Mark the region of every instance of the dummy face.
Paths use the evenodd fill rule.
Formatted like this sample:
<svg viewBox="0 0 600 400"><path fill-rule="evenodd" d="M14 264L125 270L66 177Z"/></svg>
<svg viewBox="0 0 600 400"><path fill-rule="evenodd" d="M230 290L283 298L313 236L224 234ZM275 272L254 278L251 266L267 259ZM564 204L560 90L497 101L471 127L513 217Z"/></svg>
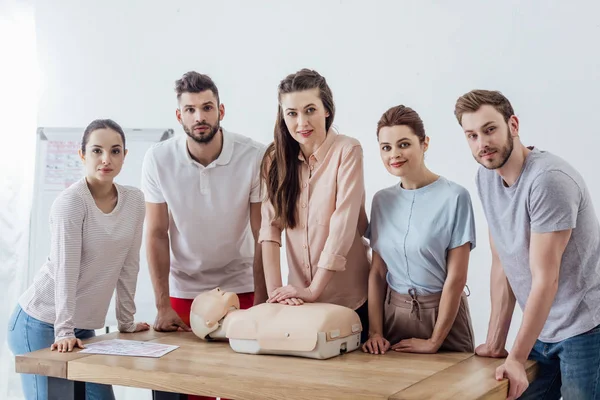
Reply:
<svg viewBox="0 0 600 400"><path fill-rule="evenodd" d="M400 177L410 176L411 172L422 168L424 163L424 154L428 147L429 138L427 136L422 144L419 137L415 135L412 129L405 125L396 125L389 127L382 127L379 132L378 138L381 158L387 170L393 175Z"/></svg>
<svg viewBox="0 0 600 400"><path fill-rule="evenodd" d="M210 291L205 292L197 296L192 305L192 313L202 317L202 318L209 326L221 320L232 308L236 309L240 309L239 299L235 293L222 291L218 287Z"/></svg>
<svg viewBox="0 0 600 400"><path fill-rule="evenodd" d="M324 141L326 136L326 119L330 114L325 108L319 94L319 88L283 94L281 97L281 106L286 126L291 135L300 145L304 153L304 149L316 150Z"/></svg>
<svg viewBox="0 0 600 400"><path fill-rule="evenodd" d="M516 116L512 116L507 123L502 115L492 105L484 105L475 112L463 114L461 123L473 156L478 163L488 169L497 169L503 167L511 155L513 148L513 138L518 135L518 130L519 124Z"/></svg>
<svg viewBox="0 0 600 400"><path fill-rule="evenodd" d="M104 182L111 182L119 173L122 167L127 152L123 147L123 141L121 135L112 129L102 128L94 131L89 135L85 148L85 153L79 150L80 157L85 167L87 179Z"/></svg>
<svg viewBox="0 0 600 400"><path fill-rule="evenodd" d="M207 90L197 93L182 93L179 102L179 107L176 111L177 119L182 126L186 134L196 142L201 144L211 142L220 128L220 122L223 118L225 109L223 104L218 105L218 101L212 90Z"/></svg>

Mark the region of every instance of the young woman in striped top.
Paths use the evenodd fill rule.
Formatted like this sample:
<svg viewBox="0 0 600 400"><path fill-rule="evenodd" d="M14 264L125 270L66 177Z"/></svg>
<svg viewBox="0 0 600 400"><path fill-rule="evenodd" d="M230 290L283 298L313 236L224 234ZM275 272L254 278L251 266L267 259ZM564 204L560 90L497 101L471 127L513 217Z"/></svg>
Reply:
<svg viewBox="0 0 600 400"><path fill-rule="evenodd" d="M119 332L134 332L148 330L149 324L134 322L135 305L134 298L139 267L139 256L145 211L144 197L140 189L116 184L113 180L121 170L126 153L124 132L113 120L95 120L85 129L79 154L86 170L86 176L63 191L53 203L50 214L51 246L49 257L38 273L33 283L21 297L9 322L8 342L12 352L18 355L48 347L59 352L70 352L76 347L83 348L82 340L94 337L94 330L103 327L112 295L116 288L116 313ZM26 399L45 399L47 395L47 377L35 375L22 375L23 388ZM111 385L86 384L87 399L115 399Z"/></svg>

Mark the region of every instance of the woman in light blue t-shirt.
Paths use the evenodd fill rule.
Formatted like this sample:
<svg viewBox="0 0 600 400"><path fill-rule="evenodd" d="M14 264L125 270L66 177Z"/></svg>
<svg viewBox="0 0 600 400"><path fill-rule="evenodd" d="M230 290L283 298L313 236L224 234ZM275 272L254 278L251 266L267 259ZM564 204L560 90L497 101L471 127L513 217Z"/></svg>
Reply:
<svg viewBox="0 0 600 400"><path fill-rule="evenodd" d="M430 145L422 121L414 110L401 105L389 109L378 122L377 132L382 160L387 170L401 179L399 183L376 193L372 201L370 225L367 234L373 250L373 257L369 280L368 296L370 329L368 341L363 345L363 351L381 355L388 350L422 353L434 353L440 350L474 352L474 345L470 314L464 292L470 252L475 246L475 227L470 195L465 188L430 171L424 163L424 154Z"/></svg>

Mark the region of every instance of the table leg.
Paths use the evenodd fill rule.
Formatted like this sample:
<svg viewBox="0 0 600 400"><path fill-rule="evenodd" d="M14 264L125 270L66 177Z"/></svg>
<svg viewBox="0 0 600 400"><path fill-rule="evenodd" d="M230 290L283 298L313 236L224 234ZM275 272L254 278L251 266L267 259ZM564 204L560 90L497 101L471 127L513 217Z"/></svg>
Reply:
<svg viewBox="0 0 600 400"><path fill-rule="evenodd" d="M187 395L183 394L160 391L157 391L153 390L152 392L153 400L187 400Z"/></svg>
<svg viewBox="0 0 600 400"><path fill-rule="evenodd" d="M60 378L48 377L48 389L47 387L48 400L85 400L86 394L85 382L76 381L72 381Z"/></svg>

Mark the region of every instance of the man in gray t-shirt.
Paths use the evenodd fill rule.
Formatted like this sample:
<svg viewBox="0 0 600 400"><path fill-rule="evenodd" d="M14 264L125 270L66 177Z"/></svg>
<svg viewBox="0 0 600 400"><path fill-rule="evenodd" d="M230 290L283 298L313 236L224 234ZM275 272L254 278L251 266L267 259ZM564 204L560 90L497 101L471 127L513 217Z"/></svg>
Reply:
<svg viewBox="0 0 600 400"><path fill-rule="evenodd" d="M600 398L600 227L588 189L580 174L565 161L557 156L533 147L525 147L520 141L518 120L509 101L500 92L475 90L460 97L456 103L455 114L464 131L474 157L481 166L477 174L477 187L489 228L492 253L492 273L491 288L492 310L486 343L475 349L480 356L507 357L505 363L496 372L497 378L509 378L509 398L552 399L564 398L581 400ZM510 355L505 351L505 344L516 299L523 311L523 320ZM536 360L539 367L537 379L528 386L524 365L528 358Z"/></svg>

